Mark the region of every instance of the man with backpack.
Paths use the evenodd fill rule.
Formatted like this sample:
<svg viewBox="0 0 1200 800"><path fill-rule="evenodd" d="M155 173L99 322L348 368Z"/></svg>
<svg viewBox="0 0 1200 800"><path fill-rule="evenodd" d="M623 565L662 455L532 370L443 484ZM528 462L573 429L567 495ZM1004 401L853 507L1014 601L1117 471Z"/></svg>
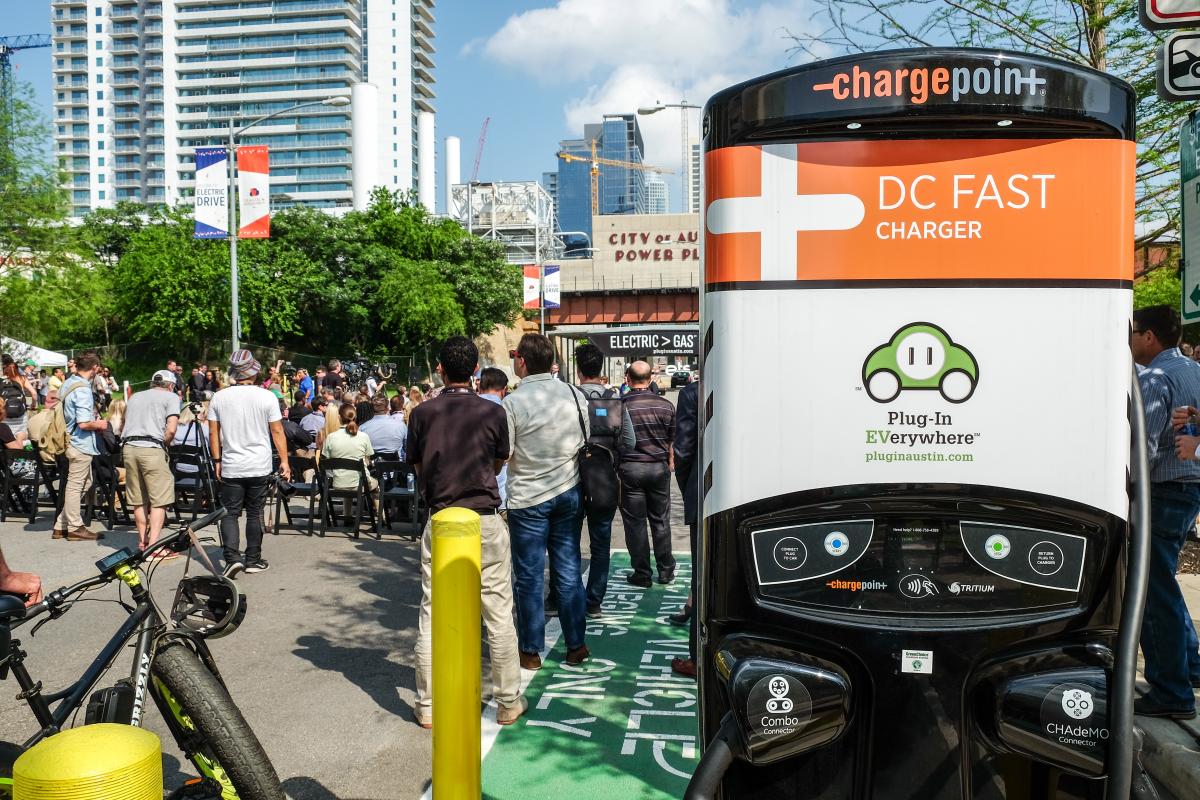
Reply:
<svg viewBox="0 0 1200 800"><path fill-rule="evenodd" d="M575 349L576 367L581 377L579 388L588 400L590 429L588 444L611 452L611 483L614 495L605 502L591 502L585 512L590 544L590 563L586 591L586 612L588 617L599 617L607 587L610 556L612 523L619 505L619 490L620 480L617 469L621 452L633 449L636 443L631 420L618 391L605 386L601 376L604 364L603 352L594 344L584 344Z"/></svg>
<svg viewBox="0 0 1200 800"><path fill-rule="evenodd" d="M104 534L91 531L84 525L81 512L82 500L92 481L92 458L98 454L97 433L107 428L107 421L96 418L95 403L91 390L91 382L100 367L100 360L94 353L84 352L75 359L76 371L63 383L60 393L59 411L46 429L40 446L50 455L65 455L67 477L62 502L62 509L54 525L52 538L73 541L94 541L104 538Z"/></svg>

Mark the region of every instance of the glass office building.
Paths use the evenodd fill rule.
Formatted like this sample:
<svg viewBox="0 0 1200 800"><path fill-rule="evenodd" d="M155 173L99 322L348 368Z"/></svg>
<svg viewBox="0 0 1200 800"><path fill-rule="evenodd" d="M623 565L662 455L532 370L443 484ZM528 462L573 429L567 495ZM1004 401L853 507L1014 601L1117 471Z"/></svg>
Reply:
<svg viewBox="0 0 1200 800"><path fill-rule="evenodd" d="M112 0L103 4L81 0L51 0L51 18L54 41L55 151L70 183L75 216L125 200L148 204L187 202L194 192L194 148L226 145L229 118L239 126L274 112L337 95L350 95L352 84L365 81L378 86L381 170L373 182L403 190L415 188L417 171L416 114L433 110L434 0ZM271 148L271 191L275 206L302 204L326 208L351 206L353 185L350 107L314 106L264 122L238 139L238 145L265 144Z"/></svg>
<svg viewBox="0 0 1200 800"><path fill-rule="evenodd" d="M590 170L591 142L595 140L597 154L600 158L638 164L643 163L644 144L636 114L605 115L603 122L585 125L583 138L560 141L559 151L580 155L585 161L567 161L559 158L555 188L555 196L559 227L568 243L572 239L570 232L583 232L590 238L592 232L591 185ZM648 197L645 172L640 170L602 164L599 170L598 193L598 214L642 214L648 211Z"/></svg>

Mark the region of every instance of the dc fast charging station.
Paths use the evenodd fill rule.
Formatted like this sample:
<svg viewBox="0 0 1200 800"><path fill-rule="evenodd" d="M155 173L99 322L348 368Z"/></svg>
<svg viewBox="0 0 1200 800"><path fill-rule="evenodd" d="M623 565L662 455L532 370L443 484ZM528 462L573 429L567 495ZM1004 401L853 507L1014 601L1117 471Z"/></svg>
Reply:
<svg viewBox="0 0 1200 800"><path fill-rule="evenodd" d="M688 797L908 800L1126 798L1131 772L1131 694L1145 576L1145 510L1140 411L1128 345L1133 259L1134 93L1130 86L1103 74L1049 59L997 51L928 49L857 55L781 71L719 92L704 108L703 517L699 582L701 733L706 749Z"/></svg>

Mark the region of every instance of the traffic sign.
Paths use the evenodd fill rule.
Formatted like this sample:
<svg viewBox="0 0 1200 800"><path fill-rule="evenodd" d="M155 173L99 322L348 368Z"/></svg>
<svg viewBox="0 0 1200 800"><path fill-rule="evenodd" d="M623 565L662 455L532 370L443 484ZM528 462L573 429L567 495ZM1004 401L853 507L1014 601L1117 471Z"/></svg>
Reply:
<svg viewBox="0 0 1200 800"><path fill-rule="evenodd" d="M1152 30L1188 27L1197 27L1200 23L1200 0L1139 0L1139 17L1143 27Z"/></svg>
<svg viewBox="0 0 1200 800"><path fill-rule="evenodd" d="M1158 50L1158 95L1165 100L1195 100L1200 98L1200 32L1180 32L1168 36Z"/></svg>
<svg viewBox="0 0 1200 800"><path fill-rule="evenodd" d="M1200 154L1200 119L1194 111L1181 126L1180 135L1182 228L1181 316L1185 322L1200 320L1200 163L1197 158Z"/></svg>

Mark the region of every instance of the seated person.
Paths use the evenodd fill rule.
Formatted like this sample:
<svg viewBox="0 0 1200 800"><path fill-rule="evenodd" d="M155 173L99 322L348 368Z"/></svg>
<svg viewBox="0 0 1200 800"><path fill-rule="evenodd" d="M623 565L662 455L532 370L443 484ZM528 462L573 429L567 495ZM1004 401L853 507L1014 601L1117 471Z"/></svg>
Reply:
<svg viewBox="0 0 1200 800"><path fill-rule="evenodd" d="M179 420L175 434L169 446L184 446L200 448L203 453L206 449L209 438L209 429L206 417L208 402L200 404L198 413L193 412L190 405L184 406L179 416ZM176 463L177 472L194 474L200 471L196 464L180 461Z"/></svg>
<svg viewBox="0 0 1200 800"><path fill-rule="evenodd" d="M365 467L374 453L371 440L360 432L356 420L356 410L347 404L340 407L338 415L341 426L326 437L321 452L322 458L333 458L361 460ZM333 488L354 490L359 484L359 477L357 472L345 469L335 469L331 471ZM367 473L368 488L374 494L378 489L378 481Z"/></svg>
<svg viewBox="0 0 1200 800"><path fill-rule="evenodd" d="M360 432L368 436L375 453L394 453L398 459L403 460L404 445L407 434L407 427L403 421L402 414L389 414L389 401L382 393L376 395L372 401L374 415L360 426ZM401 408L404 400L400 398Z"/></svg>

